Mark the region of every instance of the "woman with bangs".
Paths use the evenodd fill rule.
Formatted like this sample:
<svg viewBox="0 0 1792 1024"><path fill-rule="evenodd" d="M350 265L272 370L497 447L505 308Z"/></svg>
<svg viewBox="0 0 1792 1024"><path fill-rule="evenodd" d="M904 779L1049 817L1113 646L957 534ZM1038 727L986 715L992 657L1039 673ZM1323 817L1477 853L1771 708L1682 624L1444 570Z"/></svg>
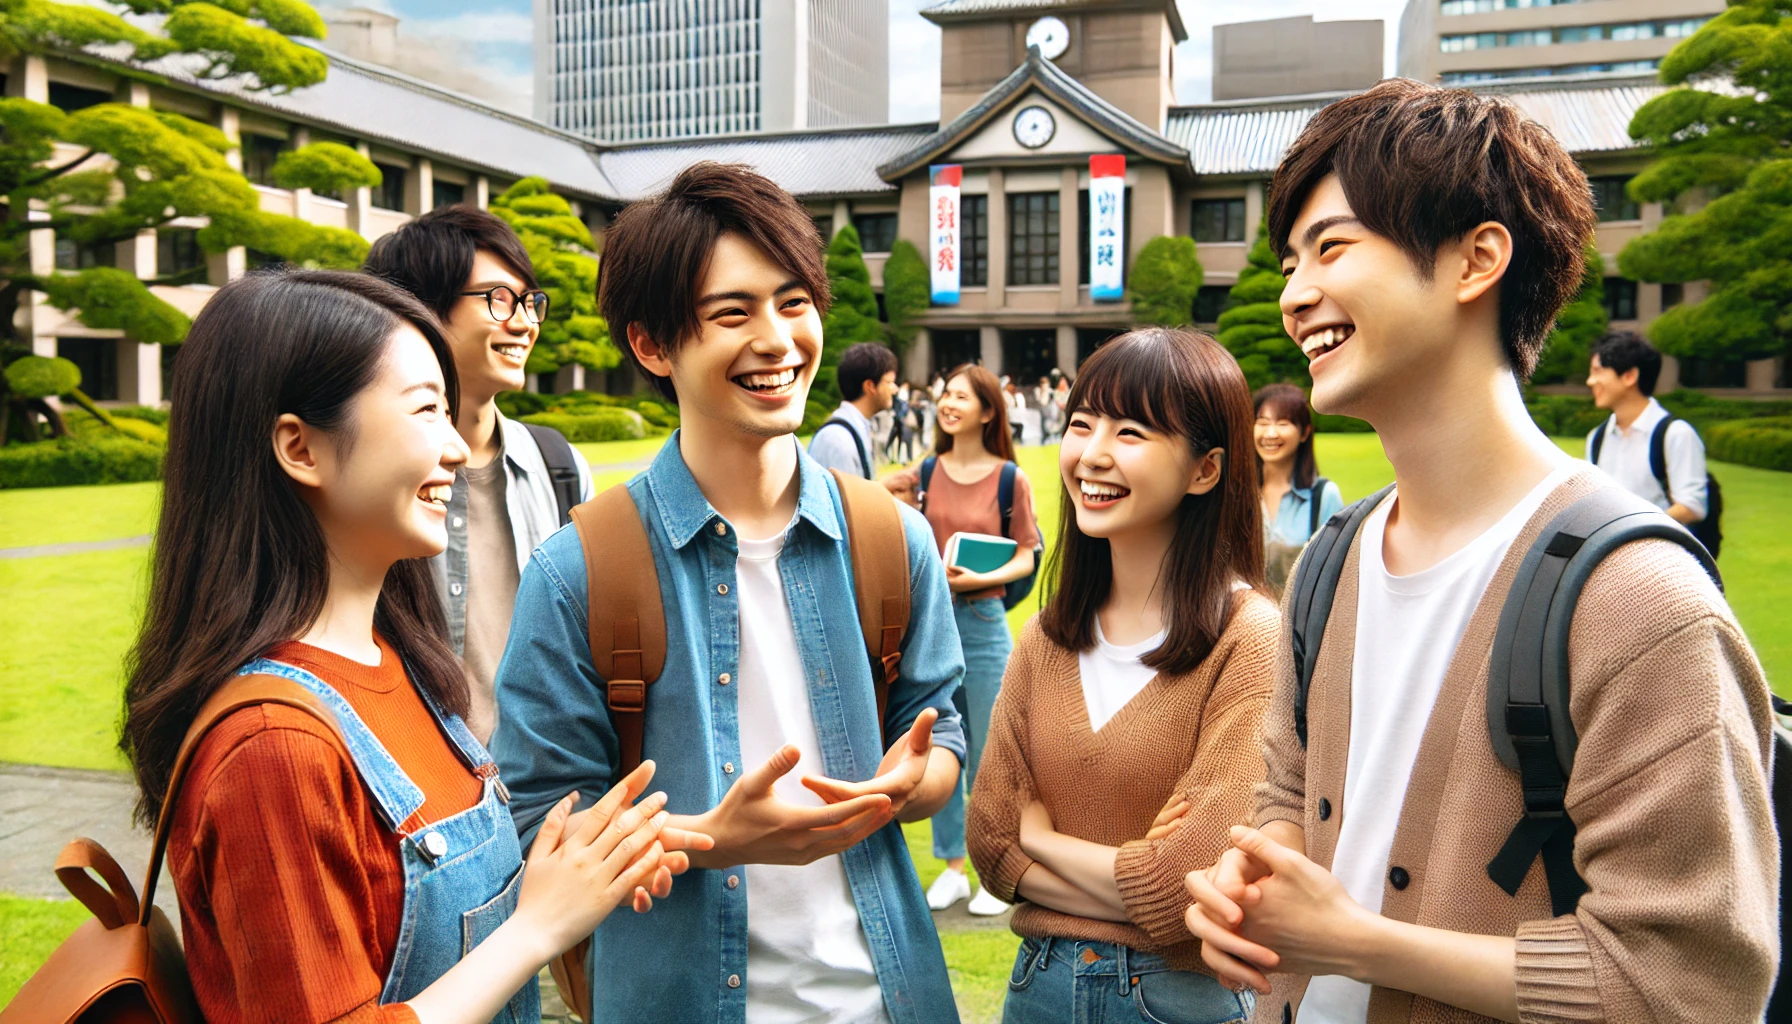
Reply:
<svg viewBox="0 0 1792 1024"><path fill-rule="evenodd" d="M960 788L932 819L934 855L948 866L927 890L930 908L941 911L969 897L968 911L977 916L997 916L1009 907L985 888L972 895L966 870L965 795L974 784L990 718L1013 645L1004 602L1006 586L1033 573L1039 541L1030 482L1017 465L1002 384L987 368L967 363L951 370L937 404L935 453L919 467L884 478L885 484L898 496L920 508L930 523L943 556L954 534L1005 536L1017 543L1008 563L982 572L949 563L946 568L965 666L963 681L954 698L967 732L968 755ZM1002 508L1003 476L1010 476L1008 509Z"/></svg>
<svg viewBox="0 0 1792 1024"><path fill-rule="evenodd" d="M1047 575L1045 607L1028 625L1003 680L970 803L969 849L987 890L1020 903L1011 925L1024 940L1013 969L1003 1020L1012 1024L1060 1021L1214 1023L1248 1018L1254 996L1231 991L1212 976L1183 922L1183 875L1229 848L1228 827L1246 820L1252 789L1265 773L1258 739L1271 692L1279 616L1264 592L1261 509L1252 441L1251 395L1236 362L1213 338L1190 331L1147 327L1114 339L1086 361L1070 394L1059 462L1065 511Z"/></svg>
<svg viewBox="0 0 1792 1024"><path fill-rule="evenodd" d="M1265 571L1270 586L1278 595L1285 586L1295 560L1321 524L1344 507L1338 484L1319 475L1314 450L1314 429L1307 393L1292 384L1278 383L1260 388L1253 397L1255 417L1253 430L1265 526Z"/></svg>

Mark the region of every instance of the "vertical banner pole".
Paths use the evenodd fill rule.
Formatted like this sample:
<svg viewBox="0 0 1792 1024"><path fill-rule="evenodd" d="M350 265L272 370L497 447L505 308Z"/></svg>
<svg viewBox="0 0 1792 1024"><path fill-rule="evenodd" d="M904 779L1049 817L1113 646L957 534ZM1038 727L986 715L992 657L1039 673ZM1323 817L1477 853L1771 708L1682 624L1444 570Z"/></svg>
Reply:
<svg viewBox="0 0 1792 1024"><path fill-rule="evenodd" d="M1124 199L1126 158L1124 154L1100 154L1090 156L1089 222L1090 228L1089 274L1091 299L1103 301L1118 301L1124 296L1123 272L1125 239Z"/></svg>
<svg viewBox="0 0 1792 1024"><path fill-rule="evenodd" d="M931 165L930 170L930 195L929 218L931 289L932 302L937 305L956 305L960 302L961 238L960 226L962 165Z"/></svg>

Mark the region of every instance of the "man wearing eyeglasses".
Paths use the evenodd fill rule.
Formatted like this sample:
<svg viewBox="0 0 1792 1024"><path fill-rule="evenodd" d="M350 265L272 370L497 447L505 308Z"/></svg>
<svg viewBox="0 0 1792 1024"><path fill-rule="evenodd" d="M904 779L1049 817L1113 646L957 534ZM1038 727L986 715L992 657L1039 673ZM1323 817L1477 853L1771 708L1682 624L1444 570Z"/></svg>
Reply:
<svg viewBox="0 0 1792 1024"><path fill-rule="evenodd" d="M548 310L548 296L538 288L530 258L512 229L497 217L473 207L459 204L435 209L376 241L363 268L412 292L439 315L452 350L460 387L455 423L471 455L457 472L448 512L448 547L432 560L444 602L452 643L463 660L473 703L466 722L482 742L488 741L497 722L493 682L509 631L521 571L536 546L565 523L568 508L593 496L590 470L584 458L554 429L507 419L496 406L498 393L525 387L525 366Z"/></svg>

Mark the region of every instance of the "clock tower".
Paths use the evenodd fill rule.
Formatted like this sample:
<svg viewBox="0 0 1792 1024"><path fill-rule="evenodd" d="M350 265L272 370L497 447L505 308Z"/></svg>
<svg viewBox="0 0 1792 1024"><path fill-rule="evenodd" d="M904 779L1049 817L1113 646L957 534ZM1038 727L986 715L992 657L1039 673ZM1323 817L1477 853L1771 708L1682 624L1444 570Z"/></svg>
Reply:
<svg viewBox="0 0 1792 1024"><path fill-rule="evenodd" d="M1172 102L1173 46L1188 37L1174 0L947 0L923 10L922 15L942 27L941 122L951 122L1026 59L1030 45L1093 92L1156 131L1161 131Z"/></svg>

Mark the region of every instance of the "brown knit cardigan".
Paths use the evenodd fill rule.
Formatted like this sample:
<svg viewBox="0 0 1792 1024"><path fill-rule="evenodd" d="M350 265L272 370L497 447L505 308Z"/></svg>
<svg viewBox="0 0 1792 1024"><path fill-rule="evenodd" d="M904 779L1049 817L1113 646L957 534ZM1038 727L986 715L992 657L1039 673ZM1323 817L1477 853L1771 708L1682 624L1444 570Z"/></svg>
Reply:
<svg viewBox="0 0 1792 1024"><path fill-rule="evenodd" d="M1384 885L1383 916L1456 932L1517 936L1517 994L1521 1020L1543 1022L1758 1022L1778 960L1778 846L1766 782L1772 739L1768 689L1759 664L1723 598L1689 554L1667 541L1644 541L1617 550L1590 576L1570 632L1571 715L1580 740L1565 805L1577 828L1574 864L1590 887L1573 914L1553 918L1541 862L1535 863L1515 899L1492 883L1485 869L1522 813L1521 786L1489 746L1486 703L1487 674L1498 615L1522 557L1552 517L1600 484L1590 470L1568 479L1548 497L1515 540L1469 622L1445 677L1414 765L1390 856L1410 881L1403 889ZM1360 536L1344 566L1310 690L1308 747L1299 744L1292 714L1294 679L1286 629L1278 650L1276 695L1265 726L1266 781L1256 791L1256 822L1283 820L1304 827L1307 857L1329 869L1348 808L1343 799L1349 748ZM1490 1019L1401 991L1375 988L1367 1012L1370 1024L1462 1024ZM1308 978L1278 973L1271 996L1259 998L1255 1020L1280 1024L1297 1012Z"/></svg>
<svg viewBox="0 0 1792 1024"><path fill-rule="evenodd" d="M986 888L1011 902L1022 874L1034 862L1019 848L1019 814L1036 797L1045 805L1058 832L1117 848L1116 879L1132 924L1093 920L1022 902L1011 922L1019 935L1106 941L1161 954L1176 968L1208 972L1182 919L1189 902L1183 879L1187 872L1208 866L1230 845L1227 829L1248 819L1253 788L1263 777L1261 726L1271 696L1280 618L1270 600L1253 591L1238 591L1230 621L1207 658L1190 673L1156 677L1096 733L1090 728L1076 653L1047 640L1036 620L1029 622L1009 663L994 709L967 815L967 847ZM1185 794L1192 805L1183 826L1155 842L1142 839L1173 792Z"/></svg>

